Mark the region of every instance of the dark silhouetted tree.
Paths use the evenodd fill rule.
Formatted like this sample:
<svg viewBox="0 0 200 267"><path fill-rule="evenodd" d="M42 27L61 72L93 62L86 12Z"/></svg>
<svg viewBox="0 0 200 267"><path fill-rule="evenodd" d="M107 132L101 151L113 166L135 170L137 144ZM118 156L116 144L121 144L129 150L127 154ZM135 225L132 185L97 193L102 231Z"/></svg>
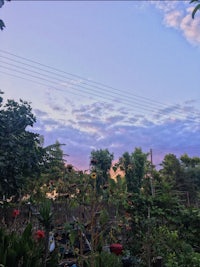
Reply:
<svg viewBox="0 0 200 267"><path fill-rule="evenodd" d="M39 174L40 168L40 164L44 155L44 151L40 144L40 140L39 135L34 133L27 130L27 127L32 127L36 120L36 119L32 113L31 107L29 103L21 100L19 103L13 100L7 100L7 104L3 105L3 100L1 97L0 116L0 194L9 196L18 194L20 190L23 186L25 182L26 178L32 178Z"/></svg>
<svg viewBox="0 0 200 267"><path fill-rule="evenodd" d="M147 158L148 154L142 152L141 148L135 148L134 152L130 154L126 151L121 158L120 157L119 164L120 168L125 172L125 177L127 185L127 188L128 192L140 193L142 183L142 179L144 178L147 162Z"/></svg>
<svg viewBox="0 0 200 267"><path fill-rule="evenodd" d="M102 149L98 150L94 150L91 152L90 161L91 172L96 172L97 177L96 178L96 184L98 191L100 188L100 187L107 183L110 176L109 172L112 164L112 161L114 157L114 155L107 150L109 149Z"/></svg>

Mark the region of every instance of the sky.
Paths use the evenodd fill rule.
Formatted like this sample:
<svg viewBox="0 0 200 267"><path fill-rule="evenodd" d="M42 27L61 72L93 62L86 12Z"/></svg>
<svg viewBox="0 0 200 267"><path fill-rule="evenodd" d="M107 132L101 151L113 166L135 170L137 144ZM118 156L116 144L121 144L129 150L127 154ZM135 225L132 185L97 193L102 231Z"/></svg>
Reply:
<svg viewBox="0 0 200 267"><path fill-rule="evenodd" d="M37 120L32 130L44 136L45 145L53 144L57 141L65 145L61 147L68 156L66 161L78 169L85 170L89 168L90 154L92 150L107 149L114 154L115 161L126 152L132 153L136 147L140 147L145 153L152 149L153 155L153 163L158 167L166 154L172 153L179 157L185 153L192 157L200 155L200 92L199 88L200 50L200 12L196 14L195 20L191 18L193 6L187 1L66 1L14 1L6 2L0 10L0 18L4 20L6 27L0 34L0 88L4 93L4 100L9 99L29 101Z"/></svg>

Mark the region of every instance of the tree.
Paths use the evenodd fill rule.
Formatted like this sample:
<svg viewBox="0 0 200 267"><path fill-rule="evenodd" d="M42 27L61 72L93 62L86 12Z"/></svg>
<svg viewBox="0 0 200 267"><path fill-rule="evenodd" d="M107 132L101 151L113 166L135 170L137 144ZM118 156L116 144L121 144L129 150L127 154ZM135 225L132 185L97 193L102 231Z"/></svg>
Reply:
<svg viewBox="0 0 200 267"><path fill-rule="evenodd" d="M185 154L180 157L180 159L183 171L182 180L182 190L186 192L187 192L190 205L192 203L196 203L200 200L198 198L200 187L200 158L198 157L190 157L186 154Z"/></svg>
<svg viewBox="0 0 200 267"><path fill-rule="evenodd" d="M27 127L32 127L36 120L36 119L32 113L31 105L28 102L20 100L19 103L13 100L7 100L7 102L3 107L3 98L1 98L0 115L0 194L8 196L14 195L18 195L21 189L23 188L26 178L32 178L39 174L40 168L40 164L44 155L44 151L40 144L40 140L39 135L34 133L27 130L26 131Z"/></svg>
<svg viewBox="0 0 200 267"><path fill-rule="evenodd" d="M191 167L193 168L197 166L200 166L200 158L198 157L194 157L190 158L187 154L185 154L181 156L180 159L183 164L187 169L187 167Z"/></svg>
<svg viewBox="0 0 200 267"><path fill-rule="evenodd" d="M165 180L172 183L172 184L176 185L180 179L181 177L181 165L179 159L173 154L166 154L163 161L161 164L162 168L160 171L160 172Z"/></svg>
<svg viewBox="0 0 200 267"><path fill-rule="evenodd" d="M174 154L170 154L166 155L161 165L163 167L160 171L162 178L163 179L168 182L172 184L172 189L177 191L177 193L182 199L182 200L186 201L188 205L198 202L198 192L200 188L200 181L199 177L200 173L200 158L198 157L194 157L190 158L187 154L182 155L179 160Z"/></svg>
<svg viewBox="0 0 200 267"><path fill-rule="evenodd" d="M5 25L3 21L3 20L0 19L0 28L2 31L5 27ZM0 0L0 9L4 4L4 0ZM9 1L11 0L6 0Z"/></svg>
<svg viewBox="0 0 200 267"><path fill-rule="evenodd" d="M109 171L111 167L113 158L114 158L114 155L107 150L109 149L102 149L98 150L94 150L91 152L90 161L91 171L96 173L97 177L96 178L96 184L98 191L100 188L100 186L102 186L106 183L108 182L108 178L110 177Z"/></svg>
<svg viewBox="0 0 200 267"><path fill-rule="evenodd" d="M141 149L142 148L135 148L134 152L130 154L126 151L121 158L120 157L119 164L120 168L125 171L125 177L127 185L127 189L129 193L130 192L139 193L141 189L142 180L144 177L145 172L145 168L147 164L147 158L148 154L143 153Z"/></svg>
<svg viewBox="0 0 200 267"><path fill-rule="evenodd" d="M41 170L42 174L46 176L48 179L48 180L52 179L57 180L60 178L63 178L65 170L66 170L65 162L64 158L64 154L61 148L62 144L57 141L55 142L57 143L48 146L44 148L45 152L43 159L43 162L41 166Z"/></svg>

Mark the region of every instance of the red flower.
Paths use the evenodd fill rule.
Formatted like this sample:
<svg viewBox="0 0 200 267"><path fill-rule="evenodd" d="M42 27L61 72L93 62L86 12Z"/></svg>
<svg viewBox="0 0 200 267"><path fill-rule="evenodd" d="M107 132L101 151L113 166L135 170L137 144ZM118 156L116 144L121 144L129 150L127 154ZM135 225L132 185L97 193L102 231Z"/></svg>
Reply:
<svg viewBox="0 0 200 267"><path fill-rule="evenodd" d="M18 216L20 213L21 212L17 209L14 209L12 213L12 217L14 217L14 218Z"/></svg>
<svg viewBox="0 0 200 267"><path fill-rule="evenodd" d="M36 239L39 240L43 239L45 236L45 232L42 230L37 230L35 234Z"/></svg>
<svg viewBox="0 0 200 267"><path fill-rule="evenodd" d="M111 244L110 247L110 251L115 254L117 255L121 255L123 250L123 246L122 245L117 243L118 244Z"/></svg>

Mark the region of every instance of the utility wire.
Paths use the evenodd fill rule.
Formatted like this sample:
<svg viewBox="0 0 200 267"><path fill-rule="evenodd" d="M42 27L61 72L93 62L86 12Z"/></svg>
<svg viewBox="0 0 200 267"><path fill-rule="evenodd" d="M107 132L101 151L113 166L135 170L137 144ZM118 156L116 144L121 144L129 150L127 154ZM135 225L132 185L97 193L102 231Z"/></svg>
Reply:
<svg viewBox="0 0 200 267"><path fill-rule="evenodd" d="M184 152L177 151L179 148L174 147L170 147L170 150L166 148L156 148L158 147L150 146L153 147L155 153L162 153L166 155L166 154L172 153L171 150L175 151L173 154L178 154L182 153L183 155L187 150L187 154L196 154L196 155L200 153L200 150L196 147L191 146L185 147L181 146L182 149L186 151ZM18 78L31 82L38 84L38 85L47 86L47 84L42 83L34 81L34 80L29 79L21 77L22 76L15 75L1 71L1 73L14 77ZM61 89L57 88L53 86L50 87L52 88L59 91L64 91ZM81 94L72 93L73 95L80 96L80 95ZM63 119L58 119L56 120L63 121ZM81 95L81 96L85 97L85 95ZM159 165L161 164L158 164L155 166ZM166 151L170 151L168 152Z"/></svg>
<svg viewBox="0 0 200 267"><path fill-rule="evenodd" d="M57 78L52 78L58 81L62 83L66 83L67 81L67 85L71 85L70 87L71 89L75 89L80 91L80 90L76 88L79 87L82 89L82 88L89 92L91 91L90 89L84 86L77 84L75 84L76 87L72 87L74 86L74 83L69 81L62 80ZM126 97L125 97L122 95L116 95L119 96L121 100L123 98L127 103L131 104L135 103L137 106L141 107L141 103L138 103L138 102L134 100L130 100L130 98ZM40 75L43 77L51 78L51 76L35 71L22 67L20 67L20 69L33 73L38 74L36 75ZM23 74L33 76L24 72L22 72L16 69L0 66L0 67L8 69L12 71L14 71L19 72ZM53 83L58 84L58 83L52 80L45 79L38 76L34 76L36 79L36 77L39 79L45 80ZM2 61L0 61L0 63L1 63L18 68L19 66ZM101 91L93 90L93 94L94 92L98 93L99 96L102 96L102 92ZM109 96L115 98L113 97L117 98L116 96L109 92L105 93ZM156 109L152 109L152 104L147 110L154 112L155 110ZM147 107L149 105L148 103ZM82 90L81 91L82 93Z"/></svg>
<svg viewBox="0 0 200 267"><path fill-rule="evenodd" d="M119 103L119 98L125 100L125 103L133 104L141 109L143 109L151 112L155 112L155 108L157 108L156 106L152 107L152 103L154 102L159 104L166 108L163 110L159 105L159 111L158 109L156 115L168 115L164 113L167 112L167 108L170 109L171 107L159 102L154 101L147 98L141 97L139 98L141 98L143 102L148 100L150 102L144 103L146 104L137 101L139 100L134 99L118 93L113 95L112 91L110 92L107 91L106 93L108 97L112 97L107 100L112 100L112 101L117 98ZM30 74L14 69L10 68L10 69L3 66L0 67L5 68L34 78L57 84L54 80L49 80L50 77L51 78L60 82L70 84L70 89L74 89L83 92L83 90L77 89L77 87L85 90L90 93L91 91L92 90L85 86L79 85L79 84L74 87L74 82L70 80L63 80L56 78L50 76L45 74L22 67L21 66L2 61L2 63L8 65L16 67L32 73L36 73L38 76ZM14 62L19 63L32 68L35 68L44 72L50 73L57 76L63 77L66 79L70 79L65 77L67 76L60 75L54 72L48 71L22 62L5 57L0 55L2 58L10 60ZM97 88L101 89L103 88L99 87L93 85L92 92L92 96L93 95L100 97L102 96L102 91L97 90ZM55 69L57 72L58 70L58 69L52 68L43 64L30 60L17 56L8 52L5 52L16 57L21 58L24 60L36 63L37 64L47 67L51 69ZM185 117L182 112L178 112L176 106L176 110L173 112L184 119ZM77 75L69 74L78 77L87 81L90 81ZM194 121L194 118L187 118L187 120ZM39 76L47 77L49 79L47 79L40 77ZM85 81L84 85L90 86L92 85L88 85ZM110 88L114 89L112 87L108 87L106 88ZM4 50L0 50L1 53ZM193 116L196 113L192 113ZM60 91L64 91L66 90L62 90ZM62 71L59 70L61 72L64 72ZM92 82L95 83L97 82ZM99 84L101 83L96 83Z"/></svg>
<svg viewBox="0 0 200 267"><path fill-rule="evenodd" d="M74 82L77 83L77 80L72 80L65 76L58 74L54 72L45 70L41 68L36 67L29 64L28 64L15 60L0 55L0 57L11 61L19 64L23 64L24 65L32 68L36 68L38 70L45 72L50 73L57 76L67 79L67 83L74 85ZM138 98L143 98L141 97L130 94L128 96L118 93L114 93L115 96L117 96L121 98L125 98L129 100L130 100L130 98L134 100L134 103L138 103L141 104L141 103L141 99L139 103L137 99ZM104 90L106 89L98 86L95 86L82 81L78 81L80 84L81 82L81 88L85 88L85 90L88 86L90 87L92 86L92 90L100 89L102 93L102 89L104 89ZM152 100L148 100L148 101L144 98L142 101L145 102L146 105L150 105L152 108L152 103L157 103L157 105L161 105L162 106L158 108L166 107L166 105ZM3 61L1 61L2 63L13 66L30 71L35 72L33 71L22 67L18 65L13 64ZM55 79L62 82L66 82L66 80L61 80L57 78L53 78ZM52 78L48 75L44 74L43 75L44 76ZM37 74L42 75L42 74L38 72L37 73ZM136 98L135 100L133 97L133 96ZM111 93L113 92L111 91L110 91ZM118 91L120 92L119 89ZM131 95L132 97L129 96Z"/></svg>
<svg viewBox="0 0 200 267"><path fill-rule="evenodd" d="M9 76L17 78L31 82L36 84L39 85L45 86L49 88L49 89L53 89L59 91L67 93L65 92L67 91L60 88L53 86L52 85L40 82L27 78L25 78L21 76L13 74L8 73L4 71L1 71L1 73L2 73ZM76 93L73 91L74 92L68 91L68 93L79 97L88 98L85 94ZM93 96L90 96L90 98L95 99ZM132 108L131 107L127 107L131 110L133 110ZM103 102L101 103L106 103L106 102L101 100ZM147 113L143 112L141 112L145 114ZM32 75L32 77L36 77L34 76ZM2 67L1 65L0 68ZM135 110L134 108L134 112Z"/></svg>
<svg viewBox="0 0 200 267"><path fill-rule="evenodd" d="M57 82L52 81L48 79L34 75L15 69L7 67L0 65L0 68L10 70L27 76L30 77L45 81L56 84L57 86ZM57 90L67 93L65 89L61 89L50 84L47 85L47 84L42 83L42 85L47 86L49 86L54 89ZM155 109L151 109L148 107L143 106L142 108L142 112L139 113L144 113L143 109L144 110L150 111L155 113L156 111ZM92 96L94 96L102 98L102 93L100 92L93 92ZM85 97L85 95L78 94L73 92L71 92L68 90L67 92L78 96L82 96ZM136 107L137 108L141 109L141 104L136 103L134 106L134 111ZM156 116L161 115L159 116L168 115L163 113L165 112L160 113L162 112L157 111ZM107 94L112 97L110 99L107 95L106 99L109 100L113 101L113 95ZM190 118L187 118L187 121L195 122L195 120ZM126 103L131 104L133 104L132 101L126 101ZM74 87L70 86L70 89L76 89L78 88ZM38 83L39 82L31 80L31 83L32 82ZM129 108L131 107L128 106L129 109L133 110L133 107ZM24 77L18 76L17 77L18 78L22 78ZM25 79L28 80L30 81L30 80L31 79ZM181 118L184 118L185 120L185 116ZM86 90L87 91L88 91L87 87ZM82 89L81 92L82 93L83 93ZM8 73L5 74L9 75ZM33 72L36 73L38 72ZM40 84L41 86L41 83L38 84ZM24 67L23 69L25 69ZM14 76L16 77L16 75ZM90 94L90 91L89 92ZM91 95L90 96L91 98Z"/></svg>
<svg viewBox="0 0 200 267"><path fill-rule="evenodd" d="M63 92L63 90L54 86L39 82L32 80L28 78L25 78L21 76L13 74L8 73L4 71L1 71L1 73L2 73L9 76L17 78L28 81L34 83L38 85L47 86L49 88L51 88L55 90ZM77 94L73 92L68 92L71 94L78 96L87 97L84 95Z"/></svg>
<svg viewBox="0 0 200 267"><path fill-rule="evenodd" d="M28 73L17 69L4 66L0 65L0 68L5 69L19 73L27 76L30 77L51 83L52 83L56 85L59 83L53 80L49 80L49 77L48 75L40 73L40 72L33 71L29 69L22 67L19 68L26 71L28 71ZM86 87L80 86L81 85L72 86L75 84L68 82L68 84L71 84L70 88L67 89L73 89L75 90L72 92L71 93L75 95L79 95L80 97L80 94L74 93L74 91L76 92L78 91L77 90L82 93L83 93L82 87L83 89L84 87L84 93L87 92L91 95L91 90ZM156 109L151 107L153 106L147 107L149 106L143 104L142 109L143 110L149 111L156 114L158 116L168 115L169 114L165 114L165 111L155 110ZM141 103L138 103L133 100L128 99L124 98L121 97L121 101L123 98L125 101L121 103L125 103L129 105L133 105L134 102L134 108L138 108L141 109ZM107 100L116 101L116 95L113 96L113 94L108 92L107 95ZM94 96L102 98L102 92L98 91L93 91L91 96ZM69 93L69 91L70 90L66 91L66 89L60 89L50 84L48 84L48 86L50 86L55 89L66 93L67 92ZM15 67L18 68L19 66L9 63L1 61L0 62L10 66L10 65ZM60 82L66 82L66 81L55 78L52 78ZM188 121L190 121L194 122L195 120L191 118L187 118ZM181 117L185 119L186 118L182 114L178 114L180 118ZM41 85L47 86L47 84L42 83L44 84ZM38 75L33 75L33 73L37 74ZM44 78L44 76L48 78L48 79ZM23 78L21 77L17 76L19 77L17 78ZM120 102L118 98L117 100L119 102ZM81 87L81 89L78 88Z"/></svg>
<svg viewBox="0 0 200 267"><path fill-rule="evenodd" d="M7 67L0 65L0 68L9 70L25 75L45 81L56 84L57 85L58 83L52 80L51 80L41 77L24 72L16 69ZM135 102L128 99L127 100L125 99L126 100L125 103L132 104L134 103L139 107L141 108L141 104L136 102L136 104ZM95 91L91 94L100 97L102 97L102 93L100 92ZM143 106L144 109L148 111L155 112L155 109L146 107ZM107 96L109 96L108 100L112 100L113 102L113 95L108 92L107 91ZM68 83L72 85L73 86L70 86L71 89L75 89L79 91L81 90L76 87L75 88L72 83ZM47 76L48 75L43 75L38 72L33 71L30 73L35 73L43 76ZM90 93L90 90L88 90L89 89L82 86L80 87L83 88L88 92ZM62 89L62 91L66 92L66 90ZM26 70L28 70L25 68L20 68ZM117 99L116 95L115 98ZM62 82L64 82L63 80ZM81 92L83 92L82 90Z"/></svg>
<svg viewBox="0 0 200 267"><path fill-rule="evenodd" d="M61 75L57 73L55 73L55 71L61 73L67 74L67 75L81 79L82 81L86 81L82 84L87 84L88 86L88 82L95 84L101 85L101 87L96 87L102 89L102 87L109 89L107 88L109 88L120 93L122 92L122 91L113 87L105 85L105 84L87 79L82 77L81 76L70 73L56 68L43 64L36 61L31 60L24 57L19 56L4 50L0 49L0 52L6 54L10 55L14 57L19 58L26 61L31 62L40 66L42 66L49 69L54 70L54 72L45 70L34 66L26 63L11 59L7 57L0 55L0 57L3 57L8 59L28 66L33 68L37 68L41 70L58 76L62 77L66 79L66 76ZM131 92L129 92L129 95L131 95L137 98L142 99L142 101L145 101L159 105L158 104L162 106L167 108L169 106L161 102L157 101L141 96L136 95ZM182 111L181 112L182 114Z"/></svg>
<svg viewBox="0 0 200 267"><path fill-rule="evenodd" d="M107 90L108 88L121 93L121 90L115 88L104 84L102 83L87 79L81 76L77 75L61 70L60 69L49 66L36 61L31 60L24 57L19 56L4 50L0 49L0 52L10 55L15 57L26 61L31 62L40 66L42 66L55 71L66 74L70 76L78 78L87 82L87 83L89 82L91 83L100 85L102 87L97 87L100 88L105 87ZM131 92L128 93L134 96L143 100L143 101L145 100L152 103L156 103L166 107L166 104L144 97L133 94ZM22 62L21 62L19 63L26 64ZM64 77L66 78L66 76L61 76ZM54 74L56 73L52 72L50 73L54 73ZM8 57L7 59L9 59ZM11 58L10 60L12 60ZM32 67L34 67L33 65ZM44 71L46 71L45 69ZM57 73L56 75L58 75Z"/></svg>
<svg viewBox="0 0 200 267"><path fill-rule="evenodd" d="M60 88L54 86L50 84L45 83L36 81L28 78L25 78L21 76L13 74L8 73L4 71L2 71L0 72L6 75L10 75L8 76L19 78L27 81L32 82L39 85L46 86L49 88L59 91L67 93L65 92L67 91ZM83 97L86 98L88 97L84 94L68 91L67 92L68 93L79 97ZM136 107L132 107L128 106L127 108L130 110L134 110L134 111L138 108ZM107 103L104 101L102 101L102 95L98 95L94 94L101 99L102 103ZM143 110L139 112L144 114L146 114L144 110ZM31 75L29 75L30 77L34 78L37 76ZM18 73L23 74L23 72L19 71L17 71ZM90 98L95 99L93 94ZM0 64L0 68L6 69L5 68L4 66L3 68ZM114 100L112 99L108 99L110 98L106 97L107 100ZM41 80L47 80L45 79L40 77ZM140 107L139 108L140 110Z"/></svg>
<svg viewBox="0 0 200 267"><path fill-rule="evenodd" d="M128 108L135 111L139 109L141 114L142 113L146 114L144 110L153 112L157 115L167 115L165 109L172 108L172 106L144 97L138 96L129 91L129 96L123 95L121 90L108 86L104 84L86 79L80 76L76 75L51 67L32 60L27 59L8 52L4 51L0 49L0 53L1 52L8 55L39 65L36 66L10 58L0 55L0 57L9 60L9 62L1 61L1 63L17 68L18 70L7 67L7 70L16 72L29 77L36 79L34 80L17 75L1 71L1 73L17 78L32 82L39 85L46 86L55 90L62 92L68 93L76 96L87 97L85 90L89 93L89 98L95 99L94 95L99 98L105 100L102 102L106 104L105 99L114 101L113 100L117 98L119 103L119 98L126 100L122 103L129 103L127 107ZM186 151L190 154L199 154L199 150L198 147L185 147L181 146L182 150ZM189 119L184 116L181 109L177 108L172 115L176 114L181 117L191 122L196 122L194 117ZM71 86L67 89L62 89L52 85L52 83L58 85L58 82L68 83L66 84ZM162 151L165 155L167 148L161 149L153 147L154 151L158 153ZM171 147L170 150L175 150L176 152L172 154L180 154L179 148ZM48 70L43 69L37 66L44 67L50 69ZM199 114L192 112L188 112L193 115L197 115ZM18 65L9 63L11 62L17 63ZM5 66L0 66L1 68L5 69ZM74 78L72 79L66 76L67 75ZM33 75L28 72L30 72L38 75ZM36 69L37 70L32 70L28 68ZM72 92L68 90L74 89ZM39 71L44 72L44 73L37 72ZM155 108L160 109L156 111ZM80 84L74 84L78 82ZM108 89L112 89L108 92ZM104 99L102 94L102 93L104 94ZM29 68L22 67L24 66ZM46 73L51 75L44 74ZM25 71L29 73L23 72ZM133 106L133 102L135 105Z"/></svg>

